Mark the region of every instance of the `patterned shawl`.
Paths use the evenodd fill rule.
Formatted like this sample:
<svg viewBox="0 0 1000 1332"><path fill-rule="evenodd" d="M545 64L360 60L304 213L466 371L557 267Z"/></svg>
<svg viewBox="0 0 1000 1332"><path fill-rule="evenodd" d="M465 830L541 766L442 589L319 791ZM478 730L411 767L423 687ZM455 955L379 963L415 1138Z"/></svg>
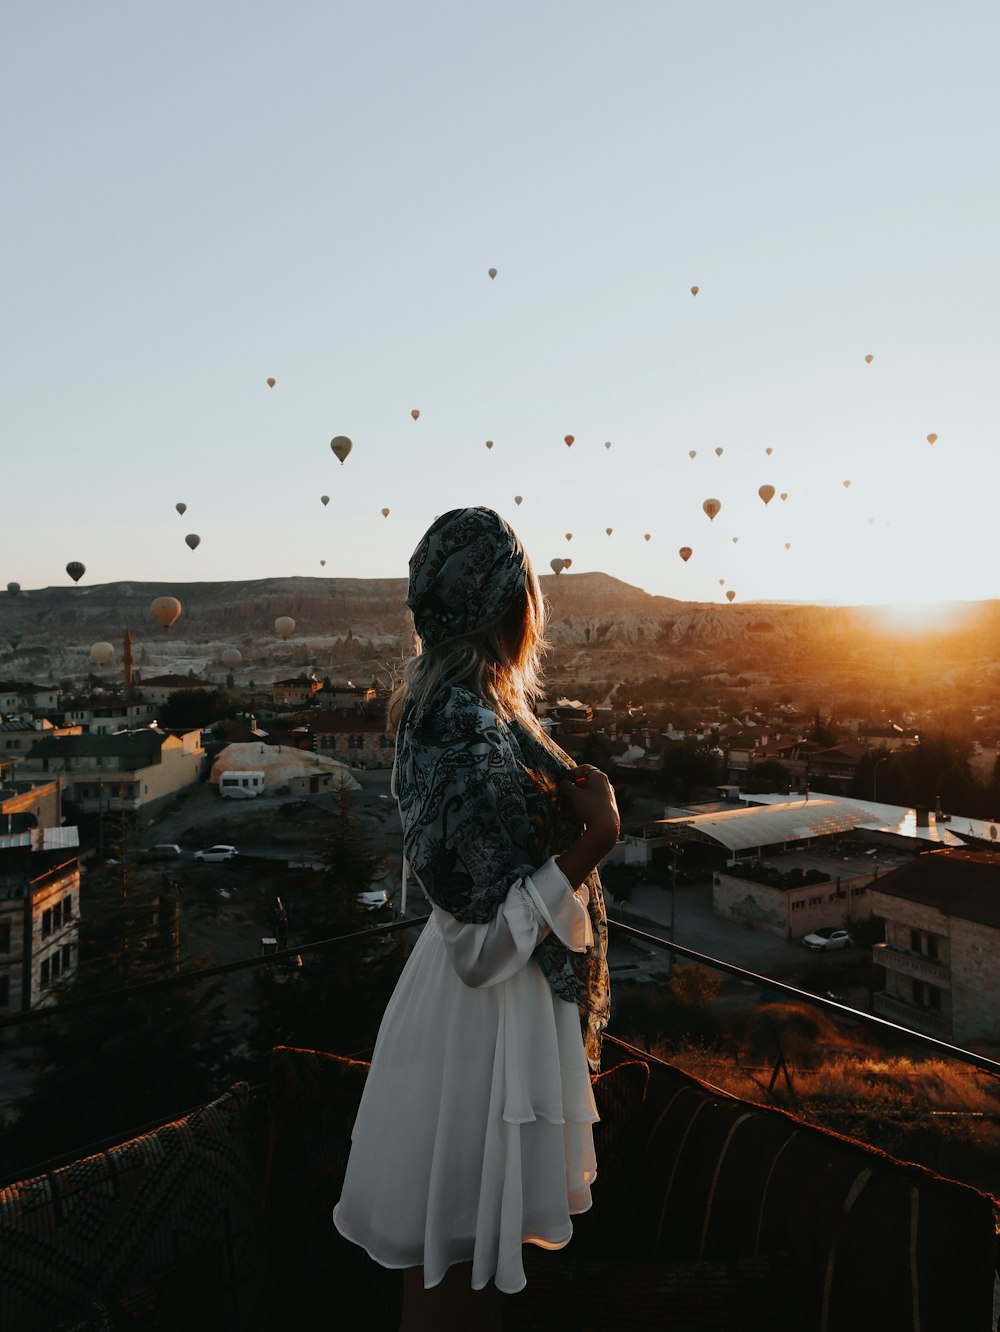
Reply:
<svg viewBox="0 0 1000 1332"><path fill-rule="evenodd" d="M572 761L540 731L518 722L504 723L481 698L461 686L441 688L419 711L411 704L404 713L397 740L397 783L406 857L433 902L464 924L488 923L496 917L512 885L567 848L580 835L580 826L557 786ZM425 649L478 628L501 615L524 582L525 558L516 536L501 518L485 509L456 510L437 520L418 546L411 563L409 604ZM600 880L596 870L586 879L594 943L583 953L572 953L551 933L536 947L534 955L555 994L579 1006L587 1061L595 1072L599 1069L601 1036L610 1012L606 917Z"/></svg>

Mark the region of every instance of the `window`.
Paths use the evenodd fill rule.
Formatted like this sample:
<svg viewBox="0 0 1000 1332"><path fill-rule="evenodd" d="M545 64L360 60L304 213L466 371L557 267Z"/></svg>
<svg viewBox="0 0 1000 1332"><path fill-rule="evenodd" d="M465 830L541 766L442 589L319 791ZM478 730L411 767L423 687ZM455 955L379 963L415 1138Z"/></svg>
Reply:
<svg viewBox="0 0 1000 1332"><path fill-rule="evenodd" d="M830 893L827 898L827 902L834 902L837 897L837 893Z"/></svg>
<svg viewBox="0 0 1000 1332"><path fill-rule="evenodd" d="M933 1012L941 1012L941 990L937 987L933 985L927 985L927 1001L928 1005Z"/></svg>
<svg viewBox="0 0 1000 1332"><path fill-rule="evenodd" d="M71 965L72 951L72 945L67 944L62 947L61 953L62 967L63 971L68 970Z"/></svg>
<svg viewBox="0 0 1000 1332"><path fill-rule="evenodd" d="M10 979L8 975L0 975L0 1008L5 1008L9 1006L9 983Z"/></svg>
<svg viewBox="0 0 1000 1332"><path fill-rule="evenodd" d="M60 901L53 906L52 911L52 925L54 931L62 928L62 902Z"/></svg>
<svg viewBox="0 0 1000 1332"><path fill-rule="evenodd" d="M61 954L57 951L51 956L51 976L53 980L57 979L61 973Z"/></svg>
<svg viewBox="0 0 1000 1332"><path fill-rule="evenodd" d="M809 898L809 905L812 906L821 905L823 900L822 896L815 896Z"/></svg>
<svg viewBox="0 0 1000 1332"><path fill-rule="evenodd" d="M851 897L859 897L866 894L866 888L863 886L859 887L851 888Z"/></svg>
<svg viewBox="0 0 1000 1332"><path fill-rule="evenodd" d="M939 959L939 942L937 937L929 934L926 937L926 955L929 960L936 961Z"/></svg>
<svg viewBox="0 0 1000 1332"><path fill-rule="evenodd" d="M791 907L792 911L801 909L805 906L805 902L802 900L796 900L791 903Z"/></svg>
<svg viewBox="0 0 1000 1332"><path fill-rule="evenodd" d="M42 938L48 937L52 932L52 912L50 908L43 911L42 920Z"/></svg>
<svg viewBox="0 0 1000 1332"><path fill-rule="evenodd" d="M6 953L10 951L11 943L11 926L10 922L2 922L0 925L0 953Z"/></svg>
<svg viewBox="0 0 1000 1332"><path fill-rule="evenodd" d="M71 894L67 894L63 899L62 908L63 906L63 918L66 923L73 917L73 900Z"/></svg>
<svg viewBox="0 0 1000 1332"><path fill-rule="evenodd" d="M917 953L921 953L921 932L915 929L911 929L910 934L910 951Z"/></svg>
<svg viewBox="0 0 1000 1332"><path fill-rule="evenodd" d="M48 957L41 962L40 969L40 983L43 989L50 984L50 963Z"/></svg>
<svg viewBox="0 0 1000 1332"><path fill-rule="evenodd" d="M912 991L913 1003L919 1006L923 1006L925 1001L925 987L923 982L918 980L913 980L912 985Z"/></svg>

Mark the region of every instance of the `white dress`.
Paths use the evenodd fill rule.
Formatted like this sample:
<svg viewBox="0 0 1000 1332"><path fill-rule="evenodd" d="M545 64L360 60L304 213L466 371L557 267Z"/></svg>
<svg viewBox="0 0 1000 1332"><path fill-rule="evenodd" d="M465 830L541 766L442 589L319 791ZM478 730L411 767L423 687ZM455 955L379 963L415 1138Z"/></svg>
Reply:
<svg viewBox="0 0 1000 1332"><path fill-rule="evenodd" d="M386 1268L423 1267L425 1287L438 1285L451 1265L472 1260L472 1286L479 1290L493 1278L498 1289L511 1294L525 1287L521 1248L525 1242L560 1249L572 1238L571 1216L589 1209L596 1170L592 1125L598 1120L576 1006L555 995L531 954L550 930L572 951L581 952L593 942L585 886L574 892L552 858L531 876L514 881L496 918L488 924L464 925L436 906L404 968L384 1015L355 1126L344 1189L332 1216L339 1231Z"/></svg>

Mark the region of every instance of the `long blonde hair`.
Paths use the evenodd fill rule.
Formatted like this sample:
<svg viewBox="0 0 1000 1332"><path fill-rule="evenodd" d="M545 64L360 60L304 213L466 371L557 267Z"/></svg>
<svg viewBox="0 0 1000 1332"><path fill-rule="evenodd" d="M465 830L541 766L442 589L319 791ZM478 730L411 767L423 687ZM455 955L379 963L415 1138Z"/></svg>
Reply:
<svg viewBox="0 0 1000 1332"><path fill-rule="evenodd" d="M473 632L423 651L418 637L415 641L416 653L405 663L401 680L391 695L387 712L387 731L395 735L409 702L419 709L441 688L460 684L483 699L503 721L517 720L536 730L534 706L541 693L541 658L544 651L545 604L535 572L526 556L526 584L499 618Z"/></svg>

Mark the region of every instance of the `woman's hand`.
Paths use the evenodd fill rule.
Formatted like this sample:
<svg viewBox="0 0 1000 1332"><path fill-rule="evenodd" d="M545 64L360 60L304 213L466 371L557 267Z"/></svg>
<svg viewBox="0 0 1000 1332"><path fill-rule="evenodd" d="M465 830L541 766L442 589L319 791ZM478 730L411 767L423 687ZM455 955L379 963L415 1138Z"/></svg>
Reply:
<svg viewBox="0 0 1000 1332"><path fill-rule="evenodd" d="M611 832L616 841L620 831L620 818L613 789L606 774L593 765L583 764L567 770L566 776L560 783L560 791L570 802L578 819L585 827Z"/></svg>

